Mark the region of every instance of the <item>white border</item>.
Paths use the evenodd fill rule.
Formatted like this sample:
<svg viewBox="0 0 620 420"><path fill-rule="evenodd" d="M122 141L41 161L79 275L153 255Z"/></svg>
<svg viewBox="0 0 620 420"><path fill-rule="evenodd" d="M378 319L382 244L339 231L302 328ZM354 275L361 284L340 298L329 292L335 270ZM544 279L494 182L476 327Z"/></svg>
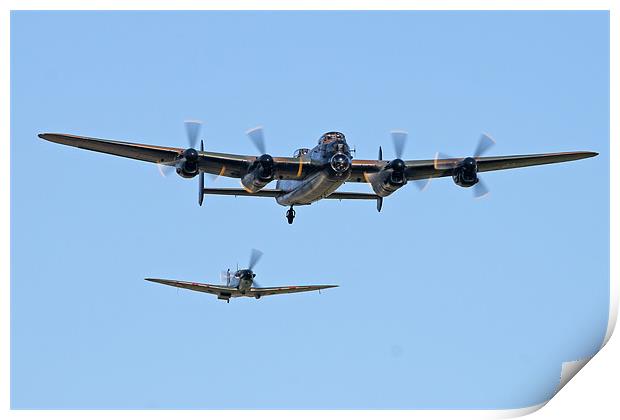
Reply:
<svg viewBox="0 0 620 420"><path fill-rule="evenodd" d="M619 40L618 9L615 1L557 1L549 0L495 1L487 0L467 1L412 1L394 0L389 3L365 0L298 1L294 2L281 0L253 1L232 0L224 2L189 0L170 1L154 0L131 0L85 1L67 0L51 2L28 0L19 1L9 0L4 3L0 36L3 64L0 70L0 80L5 88L1 100L0 127L4 128L4 151L1 156L3 202L1 227L5 240L1 243L0 264L3 275L1 299L0 350L0 406L6 418L43 416L48 418L99 417L117 416L121 418L191 418L199 418L205 415L200 411L75 411L11 411L9 394L10 388L10 296L9 292L10 266L10 220L9 216L10 184L10 84L10 10L102 10L106 9L123 10L233 10L237 9L268 10L430 10L610 10L610 42L610 117L610 139L616 139L618 134L618 117L620 110L618 106L618 77L620 70L618 64ZM382 417L399 418L506 418L532 413L547 403L514 410L441 410L383 411L209 411L209 415L221 418L236 418L249 415L256 418L288 418L292 415L301 418L319 415L331 418L352 415L358 418ZM607 344L614 330L618 313L618 265L613 256L619 254L617 230L618 198L618 167L611 165L610 194L610 315L603 345ZM591 357L583 360L564 363L558 391L582 368L590 361ZM618 412L618 401L609 394L609 408L600 413L610 414ZM610 143L610 156L617 157L620 151L617 140ZM617 358L608 360L608 364L614 364L617 373ZM561 418L571 417L572 411L565 411ZM591 383L597 388L602 387L601 383ZM614 376L613 383L617 385L618 379ZM616 357L620 350L614 349Z"/></svg>

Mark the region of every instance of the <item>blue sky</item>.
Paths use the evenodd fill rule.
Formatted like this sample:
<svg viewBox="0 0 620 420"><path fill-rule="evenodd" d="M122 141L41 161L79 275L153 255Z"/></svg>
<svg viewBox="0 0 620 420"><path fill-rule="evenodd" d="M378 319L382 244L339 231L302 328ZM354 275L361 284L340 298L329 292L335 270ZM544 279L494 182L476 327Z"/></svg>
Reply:
<svg viewBox="0 0 620 420"><path fill-rule="evenodd" d="M516 408L538 403L553 395L562 363L592 354L600 346L607 325L609 266L609 24L606 12L13 12L11 22L11 246L11 402L13 408ZM580 150L599 151L598 158L565 164L483 174L492 195L479 201L447 179L435 180L423 194L412 185L386 200L380 215L372 202L322 202L298 209L294 226L286 225L283 209L272 200L206 196L202 209L196 204L196 180L161 177L153 165L43 142L35 136L40 132L59 132L184 147L183 119L205 120L204 139L208 150L255 153L243 131L263 124L270 154L287 156L299 147L312 147L323 131L342 130L361 158L375 158L380 144L387 159L393 156L388 133L393 128L411 132L405 158L430 158L437 150L453 155L471 154L481 132L489 132L498 142L491 155ZM266 254L256 268L260 285L335 283L342 287L324 292L222 303L211 296L144 282L146 275L218 283L220 270L245 264L253 246ZM219 178L216 186L237 186L236 181ZM346 185L345 189L369 191L366 185Z"/></svg>

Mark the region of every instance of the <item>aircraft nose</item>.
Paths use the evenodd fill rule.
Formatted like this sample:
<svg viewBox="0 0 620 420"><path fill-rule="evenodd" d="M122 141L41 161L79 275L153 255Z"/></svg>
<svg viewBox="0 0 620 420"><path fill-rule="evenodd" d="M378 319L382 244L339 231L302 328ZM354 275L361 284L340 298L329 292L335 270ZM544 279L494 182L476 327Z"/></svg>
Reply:
<svg viewBox="0 0 620 420"><path fill-rule="evenodd" d="M341 140L334 143L333 142L332 151L335 153L339 153L347 155L349 155L350 150L348 145L345 140Z"/></svg>
<svg viewBox="0 0 620 420"><path fill-rule="evenodd" d="M342 173L347 171L351 167L351 162L350 158L346 155L342 153L336 153L332 158L330 163L333 170L338 173Z"/></svg>

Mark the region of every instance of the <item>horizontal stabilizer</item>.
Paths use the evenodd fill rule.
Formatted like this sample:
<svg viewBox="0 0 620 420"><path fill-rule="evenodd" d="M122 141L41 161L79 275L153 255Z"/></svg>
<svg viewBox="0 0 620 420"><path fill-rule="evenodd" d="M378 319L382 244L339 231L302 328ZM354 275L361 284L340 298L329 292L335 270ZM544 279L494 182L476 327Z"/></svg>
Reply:
<svg viewBox="0 0 620 420"><path fill-rule="evenodd" d="M331 199L346 200L350 199L363 200L375 200L379 198L377 195L370 193L348 192L335 192L324 198L327 199Z"/></svg>
<svg viewBox="0 0 620 420"><path fill-rule="evenodd" d="M245 196L266 197L270 197L274 198L279 196L285 193L284 191L277 189L266 189L260 190L256 192L249 192L244 189L240 188L204 188L203 190L204 194L220 195L237 196Z"/></svg>
<svg viewBox="0 0 620 420"><path fill-rule="evenodd" d="M241 188L204 188L203 190L204 194L220 195L239 196L268 197L275 198L284 194L287 192L279 189L263 189L253 193ZM330 195L323 198L328 199L348 200L352 199L363 200L376 200L378 196L371 193L347 192L335 192Z"/></svg>

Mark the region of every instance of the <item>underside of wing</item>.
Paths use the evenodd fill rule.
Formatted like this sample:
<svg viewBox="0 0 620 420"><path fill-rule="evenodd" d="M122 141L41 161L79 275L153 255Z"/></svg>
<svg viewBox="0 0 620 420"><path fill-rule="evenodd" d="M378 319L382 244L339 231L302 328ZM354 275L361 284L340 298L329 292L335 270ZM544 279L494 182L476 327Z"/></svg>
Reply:
<svg viewBox="0 0 620 420"><path fill-rule="evenodd" d="M144 161L169 165L175 165L182 156L185 149L86 137L67 134L43 133L38 137L52 142L98 152ZM585 151L583 152L569 152L489 157L477 157L478 171L483 172L564 162L594 157L598 153ZM257 156L219 153L199 151L198 166L200 171L216 175L238 178L242 177L252 168L252 164L257 160ZM416 180L449 176L453 175L454 169L464 158L412 160L405 161L406 169L405 174L408 180ZM292 158L282 157L273 157L274 171L274 179L302 179L317 169L307 157ZM380 171L390 162L383 160L361 160L353 159L352 164L352 172L347 182L368 182L368 176ZM327 198L338 199L376 199L355 193L335 193ZM260 195L256 193L251 195L274 197L280 193L277 189ZM222 188L221 194L230 195L246 195L242 193L237 194L232 190L226 191ZM219 192L205 192L215 194Z"/></svg>
<svg viewBox="0 0 620 420"><path fill-rule="evenodd" d="M236 178L241 178L252 169L252 165L258 158L257 156L245 155L239 155L211 152L200 152L200 157L199 166L201 171L215 175ZM313 163L295 158L279 157L273 157L273 179L295 180L302 179L316 169Z"/></svg>
<svg viewBox="0 0 620 420"><path fill-rule="evenodd" d="M368 183L368 175L376 173L386 166L390 162L379 160L365 160L353 159L351 165L351 174L347 182L353 182Z"/></svg>
<svg viewBox="0 0 620 420"><path fill-rule="evenodd" d="M64 134L46 133L38 134L39 137L48 141L61 144L98 152L119 156L155 163L166 162L176 159L183 150L179 148L154 146L143 144L101 139Z"/></svg>
<svg viewBox="0 0 620 420"><path fill-rule="evenodd" d="M270 295L285 294L306 292L338 287L337 285L310 285L308 286L284 286L278 287L256 288L252 288L247 292L245 296L258 297Z"/></svg>
<svg viewBox="0 0 620 420"><path fill-rule="evenodd" d="M597 156L598 152L580 151L578 152L565 152L541 154L483 157L476 158L479 172L483 172L526 167L530 166L551 164L578 160ZM450 158L448 159L411 160L405 161L407 180L418 180L451 176L454 170L464 158ZM382 170L390 162L375 160L352 160L352 174L348 182L368 182L368 176Z"/></svg>
<svg viewBox="0 0 620 420"><path fill-rule="evenodd" d="M552 164L577 160L593 157L598 154L594 152L583 152L566 152L541 154L518 155L483 157L477 157L478 172L483 172L519 168L540 165ZM465 158L450 158L448 159L443 159L419 161L406 161L407 168L406 173L407 179L413 180L451 176L454 168Z"/></svg>
<svg viewBox="0 0 620 420"><path fill-rule="evenodd" d="M200 292L214 294L220 296L222 295L230 297L230 296L234 295L237 290L236 288L224 286L215 285L200 283L189 282L185 281L151 278L144 278L148 281L162 284L179 288L187 289Z"/></svg>
<svg viewBox="0 0 620 420"><path fill-rule="evenodd" d="M120 141L110 140L64 134L44 133L39 135L40 138L53 142L92 151L144 161L169 165L173 165L182 158L183 148L165 147ZM218 175L233 177L243 176L247 169L256 158L255 156L249 156L208 152L200 151L198 165L201 171Z"/></svg>
<svg viewBox="0 0 620 420"><path fill-rule="evenodd" d="M578 152L566 152L542 154L518 155L508 156L486 157L476 158L478 164L479 172L491 171L517 168L557 163L565 162L594 157L599 154L595 152L582 151Z"/></svg>
<svg viewBox="0 0 620 420"><path fill-rule="evenodd" d="M121 141L101 139L67 134L51 133L40 133L39 137L47 141L97 152L149 162L173 166L182 158L182 153L187 149L172 147L166 147ZM246 174L253 163L257 160L257 156L199 151L198 166L200 171L216 175L237 178L241 178ZM301 179L316 169L312 163L306 158L273 157L274 171L274 179Z"/></svg>

